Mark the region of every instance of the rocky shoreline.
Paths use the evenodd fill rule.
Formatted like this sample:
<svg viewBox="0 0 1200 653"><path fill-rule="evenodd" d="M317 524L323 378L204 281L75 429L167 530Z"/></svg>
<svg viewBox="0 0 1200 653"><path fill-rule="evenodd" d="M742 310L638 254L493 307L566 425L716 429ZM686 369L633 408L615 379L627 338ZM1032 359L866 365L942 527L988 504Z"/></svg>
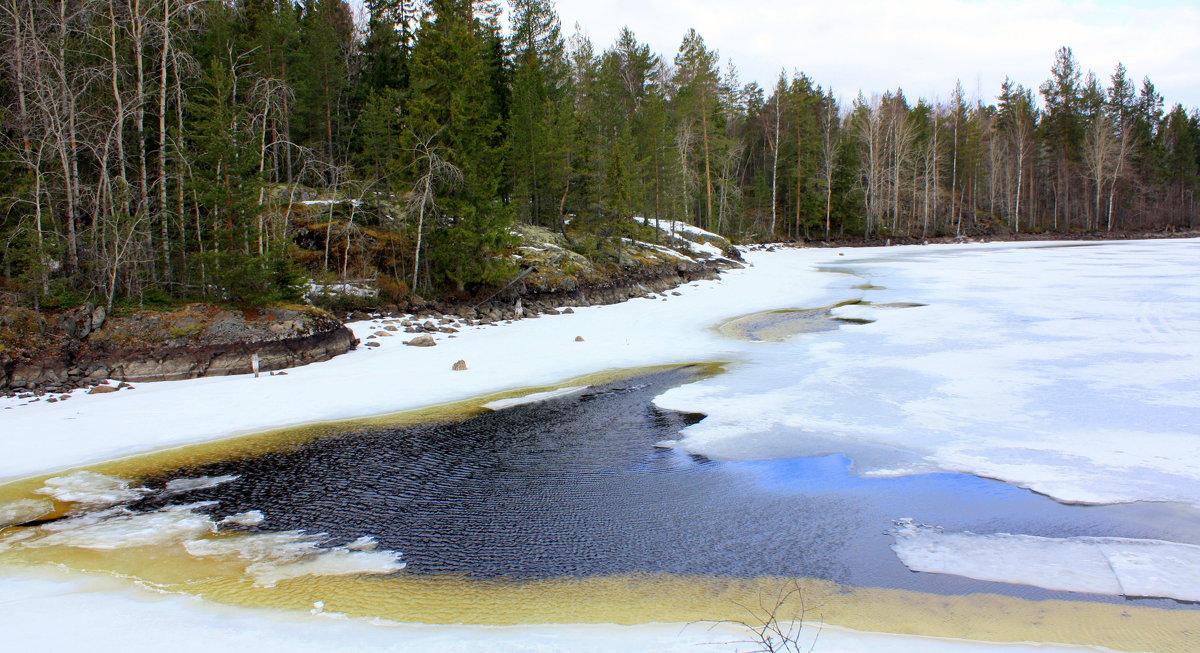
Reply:
<svg viewBox="0 0 1200 653"><path fill-rule="evenodd" d="M580 282L571 277L535 274L481 301L428 301L417 299L404 306L390 306L378 311L348 311L337 316L309 307L297 309L229 309L211 305L192 305L166 313L145 311L128 317L108 318L103 308L86 305L58 315L41 342L14 355L0 350L0 395L41 397L89 387L93 392L110 392L133 383L259 372L267 373L329 359L355 348L359 343L344 322L386 316L409 319L403 330L409 333L452 333L462 324L480 325L571 312L571 307L613 304L637 297L653 297L693 281L716 278L722 269L741 266L735 260L716 259L640 267L615 276L592 277ZM37 318L24 309L6 308L0 326L37 331Z"/></svg>
<svg viewBox="0 0 1200 653"><path fill-rule="evenodd" d="M104 385L110 379L127 384L131 382L175 380L209 376L273 371L328 359L355 348L357 342L349 328L328 313L310 308L238 310L209 305L191 305L165 313L144 311L127 317L108 318L101 307L85 306L61 314L36 347L25 348L14 355L0 351L0 393L42 395ZM5 309L5 326L35 318L18 309Z"/></svg>

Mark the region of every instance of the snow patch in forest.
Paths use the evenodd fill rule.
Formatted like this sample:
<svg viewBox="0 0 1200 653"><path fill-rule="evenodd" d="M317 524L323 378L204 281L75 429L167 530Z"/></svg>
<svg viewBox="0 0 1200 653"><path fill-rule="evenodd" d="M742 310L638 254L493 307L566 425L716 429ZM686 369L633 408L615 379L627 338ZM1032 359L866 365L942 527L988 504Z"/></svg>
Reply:
<svg viewBox="0 0 1200 653"><path fill-rule="evenodd" d="M660 231L682 241L692 252L710 257L724 258L724 252L718 247L711 244L712 241L721 242L725 241L724 237L680 221L670 220L657 220L636 216L632 218L638 222L654 227Z"/></svg>
<svg viewBox="0 0 1200 653"><path fill-rule="evenodd" d="M374 297L378 295L378 289L365 282L339 282L324 284L310 279L305 286L304 297L309 301L322 296Z"/></svg>
<svg viewBox="0 0 1200 653"><path fill-rule="evenodd" d="M950 574L981 580L1029 585L1048 589L1119 596L1169 598L1187 601L1200 601L1200 546L1155 540L1105 537L1050 538L1016 534L978 534L969 532L947 533L938 528L915 524L902 519L891 533L896 540L892 547L904 564L913 571Z"/></svg>

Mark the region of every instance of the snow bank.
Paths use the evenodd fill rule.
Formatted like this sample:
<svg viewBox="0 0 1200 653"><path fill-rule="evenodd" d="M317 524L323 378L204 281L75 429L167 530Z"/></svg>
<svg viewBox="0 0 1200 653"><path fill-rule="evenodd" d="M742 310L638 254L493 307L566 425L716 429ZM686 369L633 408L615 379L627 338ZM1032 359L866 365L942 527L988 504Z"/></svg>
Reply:
<svg viewBox="0 0 1200 653"><path fill-rule="evenodd" d="M748 639L746 630L725 624L649 624L633 626L593 625L545 625L508 627L411 625L348 618L324 612L318 599L310 613L226 607L186 596L161 594L110 579L69 577L57 569L26 570L20 577L0 577L0 619L7 641L34 643L38 650L56 651L87 650L93 653L145 653L161 651L168 644L172 653L208 653L218 651L313 653L424 653L431 650L447 653L546 653L568 651L575 653L678 653L747 651L756 647L735 642ZM800 650L833 653L884 651L891 653L1062 653L1106 650L1097 648L1038 644L999 644L927 637L885 635L810 623L804 625Z"/></svg>
<svg viewBox="0 0 1200 653"><path fill-rule="evenodd" d="M482 404L483 408L497 411L516 406L540 402L572 395L585 390L590 386L570 386L548 391L532 393L516 397L492 401Z"/></svg>
<svg viewBox="0 0 1200 653"><path fill-rule="evenodd" d="M1030 585L1048 589L1122 596L1170 598L1187 601L1200 601L1200 546L1153 540L1103 537L1050 538L1013 534L946 533L939 529L902 520L892 534L896 541L891 547L912 571L950 574L982 580Z"/></svg>

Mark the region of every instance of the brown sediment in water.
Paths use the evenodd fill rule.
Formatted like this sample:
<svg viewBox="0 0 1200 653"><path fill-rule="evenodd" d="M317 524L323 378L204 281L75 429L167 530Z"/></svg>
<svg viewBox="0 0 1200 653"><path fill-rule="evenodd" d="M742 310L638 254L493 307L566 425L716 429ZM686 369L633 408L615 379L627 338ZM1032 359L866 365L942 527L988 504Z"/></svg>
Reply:
<svg viewBox="0 0 1200 653"><path fill-rule="evenodd" d="M850 305L866 305L870 303L859 299L853 299L827 306L812 308L791 308L762 311L723 320L713 327L720 334L727 337L756 342L781 342L793 336L805 333L816 333L836 330L841 324L866 324L872 321L856 318L844 318L833 316L832 311L837 308Z"/></svg>
<svg viewBox="0 0 1200 653"><path fill-rule="evenodd" d="M712 620L753 622L791 590L798 590L776 611L780 618L815 621L866 631L1004 642L1048 642L1106 647L1114 650L1188 653L1200 624L1200 612L1054 600L1038 601L988 594L947 596L892 589L848 587L822 580L767 577L745 578L655 574L513 580L398 574L386 576L313 576L286 580L271 588L255 586L241 571L244 561L191 557L179 545L110 551L79 549L37 549L0 554L0 562L64 565L72 569L126 577L158 590L184 593L235 606L308 610L319 600L326 611L409 623L507 625L563 623L615 624L678 623Z"/></svg>

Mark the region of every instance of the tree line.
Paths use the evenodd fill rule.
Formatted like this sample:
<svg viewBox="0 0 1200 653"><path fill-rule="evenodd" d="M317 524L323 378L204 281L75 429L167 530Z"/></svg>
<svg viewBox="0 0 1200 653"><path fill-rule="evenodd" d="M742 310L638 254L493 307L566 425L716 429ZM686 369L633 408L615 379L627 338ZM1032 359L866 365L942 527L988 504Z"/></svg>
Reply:
<svg viewBox="0 0 1200 653"><path fill-rule="evenodd" d="M1057 51L1047 81L1034 90L1007 79L994 102L968 98L958 84L944 101L909 100L901 89L855 99L847 105L803 73L781 74L770 88L740 81L737 70L690 29L672 57L655 53L627 28L604 50L579 33L565 37L551 0L474 1L468 0L368 0L360 18L344 0L0 0L0 120L0 225L4 293L48 307L82 301L147 303L205 299L251 304L294 299L301 280L370 278L396 300L418 293L467 295L508 282L517 271L507 256L518 222L561 232L582 253L603 258L626 237L639 237L630 215L683 220L741 241L848 238L922 238L1002 232L1075 232L1194 227L1200 203L1200 115L1177 104L1168 107L1148 78L1136 85L1120 63L1105 80L1083 70L1068 47Z"/></svg>

